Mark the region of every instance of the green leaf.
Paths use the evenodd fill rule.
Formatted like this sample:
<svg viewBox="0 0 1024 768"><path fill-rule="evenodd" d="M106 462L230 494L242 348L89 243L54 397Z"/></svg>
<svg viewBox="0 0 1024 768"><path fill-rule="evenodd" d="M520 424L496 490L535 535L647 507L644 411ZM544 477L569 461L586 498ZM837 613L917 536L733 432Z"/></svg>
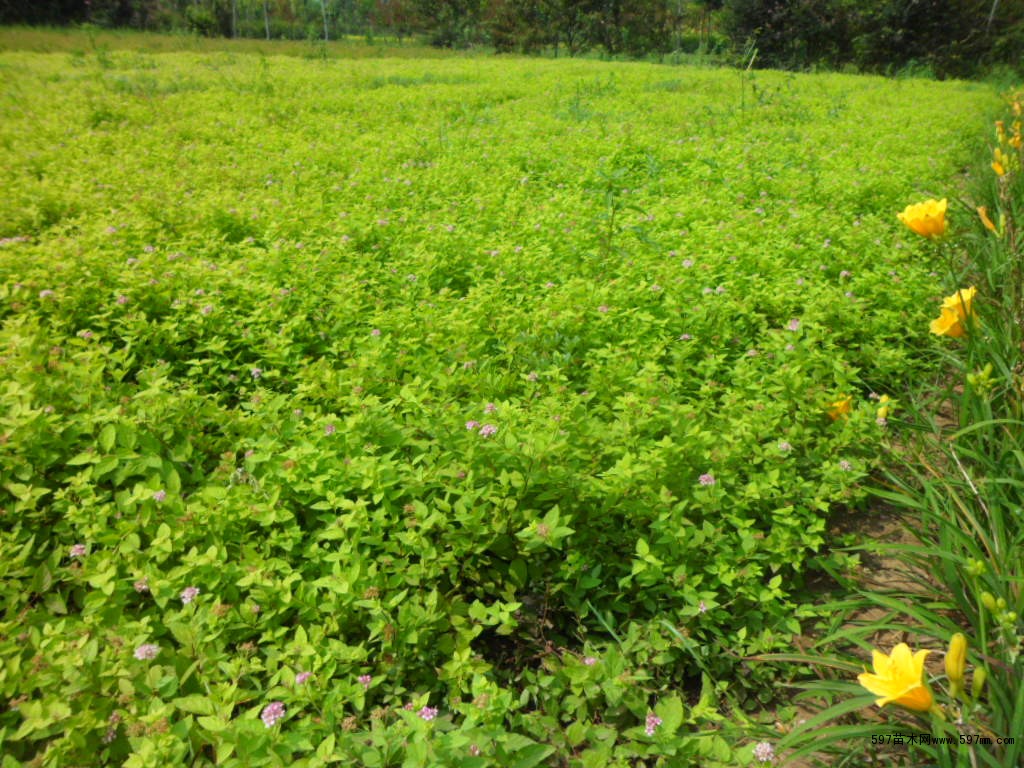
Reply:
<svg viewBox="0 0 1024 768"><path fill-rule="evenodd" d="M218 733L225 730L229 727L230 722L218 716L201 716L196 718L196 722L205 729L212 732ZM194 712L196 710L185 710Z"/></svg>
<svg viewBox="0 0 1024 768"><path fill-rule="evenodd" d="M208 696L198 695L190 695L174 699L172 703L177 709L194 714L205 715L213 715L216 709L214 704Z"/></svg>
<svg viewBox="0 0 1024 768"><path fill-rule="evenodd" d="M684 705L680 698L676 696L660 699L655 707L655 713L662 721L661 727L667 735L673 735L679 728L682 724L684 716Z"/></svg>
<svg viewBox="0 0 1024 768"><path fill-rule="evenodd" d="M538 744L533 744L520 750L516 751L512 763L509 764L510 768L531 768L538 765L555 751L554 747L548 745Z"/></svg>
<svg viewBox="0 0 1024 768"><path fill-rule="evenodd" d="M334 752L336 740L334 733L329 733L316 749L316 756L322 759L326 760L332 757Z"/></svg>
<svg viewBox="0 0 1024 768"><path fill-rule="evenodd" d="M109 453L114 447L117 435L116 425L107 423L100 432L98 439L99 444L103 451Z"/></svg>

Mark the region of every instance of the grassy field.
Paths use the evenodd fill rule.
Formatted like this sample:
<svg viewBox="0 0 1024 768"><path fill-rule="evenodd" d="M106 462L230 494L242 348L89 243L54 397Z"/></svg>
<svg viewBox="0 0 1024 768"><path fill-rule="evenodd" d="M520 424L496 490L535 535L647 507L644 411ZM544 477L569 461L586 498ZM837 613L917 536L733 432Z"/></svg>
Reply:
<svg viewBox="0 0 1024 768"><path fill-rule="evenodd" d="M906 204L941 195L983 142L996 95L971 83L673 68L644 64L481 58L292 58L244 53L96 48L37 54L0 34L0 213L1 385L0 690L10 704L0 715L1 765L356 765L748 765L765 726L752 714L775 702L775 672L743 657L783 649L824 619L805 583L821 569L851 564L826 541L828 517L854 509L898 418L898 401L939 371L928 330L947 266L895 220Z"/></svg>
<svg viewBox="0 0 1024 768"><path fill-rule="evenodd" d="M84 26L63 28L0 27L0 51L21 51L39 53L105 54L117 51L129 51L149 54L190 52L199 53L225 53L299 57L315 59L332 58L456 58L470 56L469 52L433 47L410 38L399 39L387 36L347 36L339 40L269 40L250 38L215 38L183 33L152 33Z"/></svg>

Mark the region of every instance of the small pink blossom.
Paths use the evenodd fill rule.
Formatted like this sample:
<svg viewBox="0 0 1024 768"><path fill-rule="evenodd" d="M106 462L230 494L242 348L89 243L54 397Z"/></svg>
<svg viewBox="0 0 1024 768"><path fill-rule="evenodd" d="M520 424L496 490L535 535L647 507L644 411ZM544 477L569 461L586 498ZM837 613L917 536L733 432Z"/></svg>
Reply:
<svg viewBox="0 0 1024 768"><path fill-rule="evenodd" d="M435 719L438 713L438 709L433 707L424 706L417 713L419 717L425 721L431 721Z"/></svg>
<svg viewBox="0 0 1024 768"><path fill-rule="evenodd" d="M39 299L45 299L53 297L56 293L50 289L45 289L39 292Z"/></svg>
<svg viewBox="0 0 1024 768"><path fill-rule="evenodd" d="M381 330L378 328L374 328L376 329L371 330L371 336L378 337L381 335Z"/></svg>
<svg viewBox="0 0 1024 768"><path fill-rule="evenodd" d="M787 330L792 331L799 331L801 324L800 319L794 318L789 321L787 325Z"/></svg>
<svg viewBox="0 0 1024 768"><path fill-rule="evenodd" d="M598 307L598 311L602 313L606 313L608 312L610 308L606 305L603 304Z"/></svg>
<svg viewBox="0 0 1024 768"><path fill-rule="evenodd" d="M180 598L185 605L190 604L200 593L200 589L196 587L191 586L184 589L180 594Z"/></svg>
<svg viewBox="0 0 1024 768"><path fill-rule="evenodd" d="M295 678L295 685L301 685L307 682L312 676L312 672L304 671L297 674Z"/></svg>
<svg viewBox="0 0 1024 768"><path fill-rule="evenodd" d="M159 503L165 501L167 497L166 490L161 489L154 492L152 496L153 500Z"/></svg>
<svg viewBox="0 0 1024 768"><path fill-rule="evenodd" d="M653 736L658 726L662 725L662 719L652 713L649 713L646 718L645 727L645 732L647 736Z"/></svg>
<svg viewBox="0 0 1024 768"><path fill-rule="evenodd" d="M129 300L127 296L123 294L119 294L115 302L119 305L126 305Z"/></svg>
<svg viewBox="0 0 1024 768"><path fill-rule="evenodd" d="M150 592L150 587L148 583L148 579L149 578L145 577L134 582L133 587L136 592L141 594Z"/></svg>
<svg viewBox="0 0 1024 768"><path fill-rule="evenodd" d="M268 729L271 728L285 716L285 707L282 701L274 701L267 705L263 710L260 716L264 724Z"/></svg>
<svg viewBox="0 0 1024 768"><path fill-rule="evenodd" d="M365 690L368 690L372 682L372 676L368 674L358 676L358 682L363 686Z"/></svg>
<svg viewBox="0 0 1024 768"><path fill-rule="evenodd" d="M593 666L597 664L598 660L596 657L588 656L583 659L583 664L587 666Z"/></svg>
<svg viewBox="0 0 1024 768"><path fill-rule="evenodd" d="M489 414L493 413L497 411L497 407L495 403L490 402L485 405L484 409L484 413Z"/></svg>
<svg viewBox="0 0 1024 768"><path fill-rule="evenodd" d="M325 435L332 435L335 433L336 429L335 425L332 423L328 423L325 427Z"/></svg>
<svg viewBox="0 0 1024 768"><path fill-rule="evenodd" d="M764 763L772 762L775 756L774 747L768 742L760 742L755 745L753 752L753 755L759 762Z"/></svg>
<svg viewBox="0 0 1024 768"><path fill-rule="evenodd" d="M700 485L705 486L711 486L715 485L716 481L715 477L710 473L705 473L699 476L699 481Z"/></svg>
<svg viewBox="0 0 1024 768"><path fill-rule="evenodd" d="M474 420L470 420L465 423L465 428L468 430L475 430L480 426L480 422Z"/></svg>
<svg viewBox="0 0 1024 768"><path fill-rule="evenodd" d="M134 657L138 660L151 660L157 657L160 650L159 646L152 644L141 644L134 652Z"/></svg>
<svg viewBox="0 0 1024 768"><path fill-rule="evenodd" d="M86 546L83 544L76 544L71 547L69 552L69 556L73 558L78 557L84 557L86 554Z"/></svg>
<svg viewBox="0 0 1024 768"><path fill-rule="evenodd" d="M492 436L497 433L498 427L492 424L484 424L480 429L478 434L482 437L488 437Z"/></svg>

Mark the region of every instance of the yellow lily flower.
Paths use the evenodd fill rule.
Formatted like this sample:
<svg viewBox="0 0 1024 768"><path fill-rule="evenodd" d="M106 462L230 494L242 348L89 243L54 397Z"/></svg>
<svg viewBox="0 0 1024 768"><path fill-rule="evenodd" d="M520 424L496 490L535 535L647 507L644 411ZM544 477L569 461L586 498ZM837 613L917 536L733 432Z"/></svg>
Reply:
<svg viewBox="0 0 1024 768"><path fill-rule="evenodd" d="M947 198L939 201L931 199L921 203L909 205L898 216L899 220L914 232L919 235L930 238L942 236L946 231Z"/></svg>
<svg viewBox="0 0 1024 768"><path fill-rule="evenodd" d="M973 286L965 289L960 289L952 295L944 298L942 306L945 309L953 309L957 311L962 320L973 315L972 302L978 290Z"/></svg>
<svg viewBox="0 0 1024 768"><path fill-rule="evenodd" d="M948 310L942 310L940 317L931 321L930 326L930 332L937 335L945 335L955 338L959 338L966 335L966 330L960 318L954 311Z"/></svg>
<svg viewBox="0 0 1024 768"><path fill-rule="evenodd" d="M954 294L944 298L939 318L932 321L930 325L930 332L939 335L945 335L956 338L966 335L968 321L975 316L972 304L977 291L975 286L965 289L960 289Z"/></svg>
<svg viewBox="0 0 1024 768"><path fill-rule="evenodd" d="M852 396L843 396L842 398L830 404L826 410L829 416L833 421L841 418L845 418L852 412Z"/></svg>
<svg viewBox="0 0 1024 768"><path fill-rule="evenodd" d="M933 709L934 701L931 690L924 680L924 661L930 651L923 649L914 654L904 642L894 647L889 657L877 650L872 650L874 673L863 673L857 676L859 683L870 692L880 697L876 701L876 705L880 707L890 704L896 704L918 712L927 712Z"/></svg>

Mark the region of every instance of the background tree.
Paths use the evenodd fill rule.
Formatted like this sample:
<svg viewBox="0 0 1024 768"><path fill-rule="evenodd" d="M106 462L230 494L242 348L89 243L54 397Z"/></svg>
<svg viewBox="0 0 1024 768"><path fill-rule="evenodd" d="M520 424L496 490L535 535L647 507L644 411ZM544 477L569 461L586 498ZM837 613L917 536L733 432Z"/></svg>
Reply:
<svg viewBox="0 0 1024 768"><path fill-rule="evenodd" d="M751 42L756 45L758 53L756 62L759 66L800 69L815 66L834 67L852 59L852 43L850 31L850 3L846 0L727 0L724 4L723 29L736 49L741 49Z"/></svg>
<svg viewBox="0 0 1024 768"><path fill-rule="evenodd" d="M431 44L441 47L463 48L482 41L482 18L484 7L484 0L416 0L416 8L422 24L430 39Z"/></svg>

